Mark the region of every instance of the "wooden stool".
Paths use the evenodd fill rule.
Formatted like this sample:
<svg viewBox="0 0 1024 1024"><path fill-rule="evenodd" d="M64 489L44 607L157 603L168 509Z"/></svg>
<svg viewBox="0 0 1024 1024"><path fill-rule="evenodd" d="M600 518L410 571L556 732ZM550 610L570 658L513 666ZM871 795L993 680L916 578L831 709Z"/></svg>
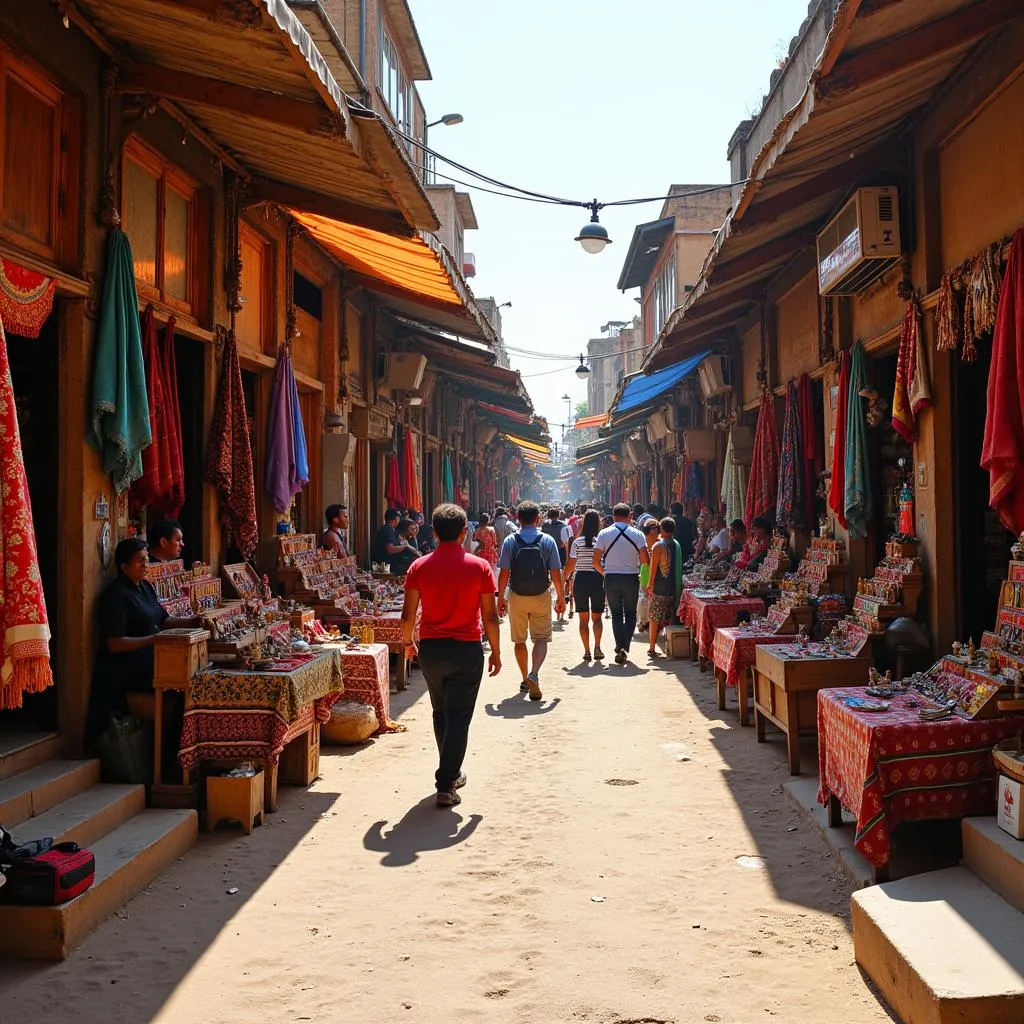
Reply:
<svg viewBox="0 0 1024 1024"><path fill-rule="evenodd" d="M251 836L254 825L264 823L264 772L260 771L249 777L208 776L206 782L206 829L212 832L221 820L240 821L246 834Z"/></svg>

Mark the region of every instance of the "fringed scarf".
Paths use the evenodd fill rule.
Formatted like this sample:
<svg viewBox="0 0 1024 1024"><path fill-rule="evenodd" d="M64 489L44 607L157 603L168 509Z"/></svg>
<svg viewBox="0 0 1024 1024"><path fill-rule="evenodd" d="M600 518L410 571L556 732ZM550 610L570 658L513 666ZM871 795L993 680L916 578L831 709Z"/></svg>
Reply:
<svg viewBox="0 0 1024 1024"><path fill-rule="evenodd" d="M407 508L416 511L422 511L422 499L419 484L419 477L415 451L414 439L411 429L405 430L404 449L405 487L405 496L407 503Z"/></svg>
<svg viewBox="0 0 1024 1024"><path fill-rule="evenodd" d="M730 444L727 448L723 468L722 488L720 496L727 519L730 522L738 518L742 519L745 513L747 484L746 475L746 467L740 465L734 461L732 448Z"/></svg>
<svg viewBox="0 0 1024 1024"><path fill-rule="evenodd" d="M803 525L808 529L813 529L815 525L815 503L818 475L824 467L824 441L819 424L820 418L815 415L815 402L810 379L807 374L802 374L797 383L798 403L801 427L801 440L803 448L800 469L803 474L802 486L803 504Z"/></svg>
<svg viewBox="0 0 1024 1024"><path fill-rule="evenodd" d="M0 552L3 562L3 576L0 586L0 621L2 628L2 663L0 667L0 710L21 708L24 693L38 693L53 684L53 678L49 655L50 634L38 561L36 540L4 330L0 320L0 469L3 497L0 507Z"/></svg>
<svg viewBox="0 0 1024 1024"><path fill-rule="evenodd" d="M56 290L56 280L3 258L0 262L0 316L11 334L33 339L38 338L45 322L51 314Z"/></svg>
<svg viewBox="0 0 1024 1024"><path fill-rule="evenodd" d="M220 517L226 545L233 542L245 558L252 557L258 542L252 449L236 342L232 332L226 338L216 403L211 423L205 475L205 479L217 489L220 503Z"/></svg>
<svg viewBox="0 0 1024 1024"><path fill-rule="evenodd" d="M778 487L776 505L776 518L778 526L784 531L799 524L803 517L802 503L803 483L803 460L801 430L796 382L792 381L787 386L786 404L778 476Z"/></svg>
<svg viewBox="0 0 1024 1024"><path fill-rule="evenodd" d="M856 539L865 537L873 514L872 492L869 459L868 430L863 400L859 396L859 392L867 386L866 358L862 344L858 342L853 347L851 357L847 413L844 510L850 537Z"/></svg>
<svg viewBox="0 0 1024 1024"><path fill-rule="evenodd" d="M299 405L298 394L288 346L283 346L279 352L270 401L269 417L267 427L267 449L265 473L265 489L275 510L281 514L287 512L295 495L308 483L308 467L306 443Z"/></svg>
<svg viewBox="0 0 1024 1024"><path fill-rule="evenodd" d="M176 320L172 315L168 321L163 337L161 351L164 380L164 390L167 401L167 425L170 462L170 485L161 502L161 511L170 518L177 518L185 501L185 479L182 432L176 364L175 330Z"/></svg>
<svg viewBox="0 0 1024 1024"><path fill-rule="evenodd" d="M931 405L926 356L921 335L921 317L920 308L916 298L910 298L906 308L898 354L893 409L892 426L906 442L912 443L916 436L916 420L920 412Z"/></svg>
<svg viewBox="0 0 1024 1024"><path fill-rule="evenodd" d="M771 514L773 519L778 487L779 443L774 407L774 400L770 391L766 388L762 394L754 445L752 462L746 497L746 523L749 528L757 516Z"/></svg>
<svg viewBox="0 0 1024 1024"><path fill-rule="evenodd" d="M142 475L131 484L130 497L134 507L158 506L171 487L171 457L169 448L168 405L158 339L156 320L152 305L148 305L142 317L142 345L148 401L148 410L152 441L141 453Z"/></svg>
<svg viewBox="0 0 1024 1024"><path fill-rule="evenodd" d="M845 529L848 526L845 513L846 461L846 439L849 392L850 357L847 352L840 352L838 359L839 363L839 374L837 388L838 396L833 441L831 476L827 507L834 513L839 524Z"/></svg>

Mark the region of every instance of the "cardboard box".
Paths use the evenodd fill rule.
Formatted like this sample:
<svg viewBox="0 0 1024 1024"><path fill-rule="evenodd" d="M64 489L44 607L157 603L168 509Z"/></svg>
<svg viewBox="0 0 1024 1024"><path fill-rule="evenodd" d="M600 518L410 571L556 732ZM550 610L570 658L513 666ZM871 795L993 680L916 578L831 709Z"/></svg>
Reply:
<svg viewBox="0 0 1024 1024"><path fill-rule="evenodd" d="M669 658L691 658L691 636L690 631L687 627L679 626L666 626L662 632L661 640L664 652Z"/></svg>
<svg viewBox="0 0 1024 1024"><path fill-rule="evenodd" d="M1003 775L998 775L997 804L997 823L1005 831L1017 839L1024 839L1024 815L1022 815L1022 801L1024 797L1022 793L1022 784Z"/></svg>

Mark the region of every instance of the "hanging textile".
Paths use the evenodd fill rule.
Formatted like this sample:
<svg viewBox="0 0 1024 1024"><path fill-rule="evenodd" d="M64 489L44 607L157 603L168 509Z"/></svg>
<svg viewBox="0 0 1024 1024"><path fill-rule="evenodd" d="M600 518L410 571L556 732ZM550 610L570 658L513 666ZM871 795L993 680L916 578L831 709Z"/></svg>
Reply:
<svg viewBox="0 0 1024 1024"><path fill-rule="evenodd" d="M7 331L11 334L33 339L38 338L44 324L51 314L56 290L56 280L6 259L0 259L0 315Z"/></svg>
<svg viewBox="0 0 1024 1024"><path fill-rule="evenodd" d="M153 307L148 305L142 317L142 343L152 443L141 452L142 475L130 486L130 498L133 508L139 509L149 506L157 507L171 486L171 458L168 445L167 400L164 389L164 379L158 341L157 326Z"/></svg>
<svg viewBox="0 0 1024 1024"><path fill-rule="evenodd" d="M787 387L785 412L779 464L776 504L776 522L783 531L801 524L802 517L803 457L797 388L795 381L790 381Z"/></svg>
<svg viewBox="0 0 1024 1024"><path fill-rule="evenodd" d="M774 407L774 399L769 389L765 388L762 395L755 438L752 462L746 495L745 522L749 526L757 516L770 515L773 520L778 487L779 443Z"/></svg>
<svg viewBox="0 0 1024 1024"><path fill-rule="evenodd" d="M35 533L3 323L0 318L0 474L2 478L3 501L0 505L0 552L3 562L3 576L0 582L0 627L2 631L2 664L0 668L0 709L21 708L24 693L38 693L54 683L48 654L50 634L39 566Z"/></svg>
<svg viewBox="0 0 1024 1024"><path fill-rule="evenodd" d="M873 510L868 430L864 402L858 393L868 385L866 359L862 343L854 344L851 355L847 412L844 511L851 540L866 537Z"/></svg>
<svg viewBox="0 0 1024 1024"><path fill-rule="evenodd" d="M390 506L395 508L404 509L405 501L401 484L398 452L394 450L388 457L388 462L386 476L385 496Z"/></svg>
<svg viewBox="0 0 1024 1024"><path fill-rule="evenodd" d="M828 499L828 508L834 513L839 524L846 530L847 522L845 512L846 440L850 361L849 352L840 352L838 357L839 373L837 390L838 396L834 431L833 436L831 477Z"/></svg>
<svg viewBox="0 0 1024 1024"><path fill-rule="evenodd" d="M298 403L298 395L288 347L283 345L279 353L271 395L267 432L267 445L265 490L278 514L287 512L295 495L308 483L308 466L306 460L305 438Z"/></svg>
<svg viewBox="0 0 1024 1024"><path fill-rule="evenodd" d="M892 407L893 411L892 426L906 442L912 443L916 437L917 415L931 404L926 358L921 333L921 313L917 298L910 298L905 312L898 354L895 389Z"/></svg>
<svg viewBox="0 0 1024 1024"><path fill-rule="evenodd" d="M953 351L957 348L961 335L963 322L960 304L953 287L954 271L948 271L941 280L935 315L936 347L937 351Z"/></svg>
<svg viewBox="0 0 1024 1024"><path fill-rule="evenodd" d="M405 482L405 495L409 509L419 512L423 512L413 434L411 430L407 428L405 432L404 447Z"/></svg>
<svg viewBox="0 0 1024 1024"><path fill-rule="evenodd" d="M981 466L990 476L989 502L1006 528L1017 536L1024 528L1024 410L1021 399L1024 394L1024 229L1018 229L1012 240L1002 284L992 344L992 359L988 381L986 418Z"/></svg>
<svg viewBox="0 0 1024 1024"><path fill-rule="evenodd" d="M176 320L172 315L168 321L162 340L161 358L167 415L168 448L170 457L170 482L169 487L160 504L160 511L169 518L177 518L185 502L185 482L182 432L176 363L175 328Z"/></svg>
<svg viewBox="0 0 1024 1024"><path fill-rule="evenodd" d="M442 465L442 495L444 503L452 503L454 499L454 489L451 463L449 452L444 453Z"/></svg>
<svg viewBox="0 0 1024 1024"><path fill-rule="evenodd" d="M225 547L233 543L245 558L251 557L256 549L258 539L253 462L249 420L246 408L236 342L233 333L226 335L216 401L211 424L204 478L217 489Z"/></svg>
<svg viewBox="0 0 1024 1024"><path fill-rule="evenodd" d="M688 462L685 471L685 494L684 501L688 502L694 499L699 500L703 500L704 496L703 491L703 482L701 476L700 465L696 462Z"/></svg>
<svg viewBox="0 0 1024 1024"><path fill-rule="evenodd" d="M152 441L133 262L129 240L122 230L111 231L108 239L105 280L97 334L90 426L87 436L89 443L100 452L104 471L112 477L115 490L119 495L142 475L141 453Z"/></svg>
<svg viewBox="0 0 1024 1024"><path fill-rule="evenodd" d="M964 308L964 361L973 361L967 353L974 348L974 342L992 331L996 322L1000 285L1000 243L993 243L973 259L965 285L966 294Z"/></svg>
<svg viewBox="0 0 1024 1024"><path fill-rule="evenodd" d="M816 524L816 513L815 500L818 483L818 476L824 467L824 442L819 424L819 419L815 414L815 402L810 378L806 373L801 375L797 383L799 413L801 428L802 456L801 460L803 504L802 508L803 524L808 530L813 530Z"/></svg>
<svg viewBox="0 0 1024 1024"><path fill-rule="evenodd" d="M723 508L728 522L738 519L743 519L745 514L747 482L746 477L746 467L734 462L731 447L727 446L723 469L722 487L720 496Z"/></svg>

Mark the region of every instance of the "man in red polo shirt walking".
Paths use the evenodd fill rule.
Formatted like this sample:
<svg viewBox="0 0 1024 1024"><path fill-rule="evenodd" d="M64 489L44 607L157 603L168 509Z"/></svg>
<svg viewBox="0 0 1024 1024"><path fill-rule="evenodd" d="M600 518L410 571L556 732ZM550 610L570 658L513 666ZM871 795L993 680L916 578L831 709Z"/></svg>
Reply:
<svg viewBox="0 0 1024 1024"><path fill-rule="evenodd" d="M431 521L439 545L433 552L413 562L406 577L402 619L407 658L418 652L413 640L418 609L422 606L418 655L432 704L434 733L439 752L439 766L435 776L438 806L451 807L461 803L458 791L468 780L462 768L468 741L468 732L483 674L484 660L481 638L483 629L490 644L489 673L492 677L501 670L499 625L494 592L494 578L488 562L466 552L463 546L469 525L464 510L455 504L442 504L435 509Z"/></svg>

